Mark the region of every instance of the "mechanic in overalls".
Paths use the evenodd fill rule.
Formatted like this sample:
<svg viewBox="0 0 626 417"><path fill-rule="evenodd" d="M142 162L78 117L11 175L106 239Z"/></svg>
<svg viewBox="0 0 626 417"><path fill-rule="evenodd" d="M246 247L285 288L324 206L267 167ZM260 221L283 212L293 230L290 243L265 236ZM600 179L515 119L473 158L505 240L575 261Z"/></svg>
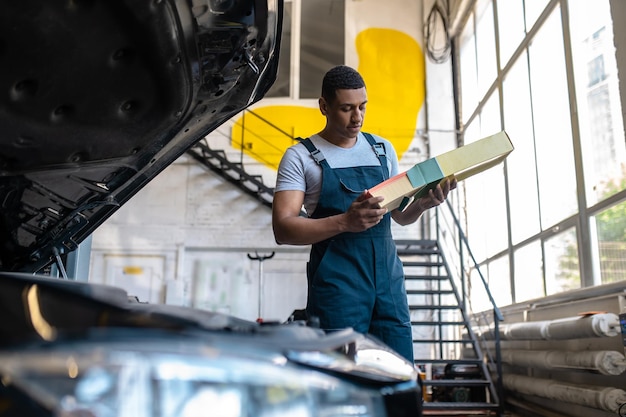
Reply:
<svg viewBox="0 0 626 417"><path fill-rule="evenodd" d="M287 149L279 166L273 204L273 231L278 244L312 245L307 269L308 289L306 312L309 318L318 318L322 330L333 331L350 327L359 332L372 334L412 362L414 358L411 326L403 270L391 233L391 219L402 225L413 224L426 210L442 203L456 183L448 181L412 203L404 211L394 210L390 213L380 206L383 197L368 197L366 190L399 172L397 155L391 143L383 138L360 132L366 110L367 94L364 81L357 71L347 66L337 66L327 72L323 80L319 109L326 118L326 125L322 131ZM300 216L303 205L309 217Z"/></svg>

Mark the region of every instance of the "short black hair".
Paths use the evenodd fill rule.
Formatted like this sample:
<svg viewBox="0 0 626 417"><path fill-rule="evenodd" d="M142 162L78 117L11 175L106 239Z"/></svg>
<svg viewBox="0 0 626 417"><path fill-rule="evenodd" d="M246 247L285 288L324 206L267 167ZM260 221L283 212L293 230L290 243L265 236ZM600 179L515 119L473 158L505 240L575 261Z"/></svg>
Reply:
<svg viewBox="0 0 626 417"><path fill-rule="evenodd" d="M365 87L365 82L357 70L345 65L341 65L331 68L325 75L322 82L322 97L328 102L332 102L336 97L336 90L341 89L357 89Z"/></svg>

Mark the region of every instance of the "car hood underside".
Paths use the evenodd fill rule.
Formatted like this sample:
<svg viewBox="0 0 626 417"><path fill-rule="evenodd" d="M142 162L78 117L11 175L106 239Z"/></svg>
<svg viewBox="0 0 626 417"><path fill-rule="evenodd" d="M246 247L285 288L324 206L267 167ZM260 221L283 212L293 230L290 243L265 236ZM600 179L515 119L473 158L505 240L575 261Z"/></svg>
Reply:
<svg viewBox="0 0 626 417"><path fill-rule="evenodd" d="M51 262L54 257L71 251L118 208L167 166L212 130L263 96L275 79L282 7L280 0L239 1L119 0L40 1L22 0L1 2L0 8L0 152L0 270L36 272Z"/></svg>

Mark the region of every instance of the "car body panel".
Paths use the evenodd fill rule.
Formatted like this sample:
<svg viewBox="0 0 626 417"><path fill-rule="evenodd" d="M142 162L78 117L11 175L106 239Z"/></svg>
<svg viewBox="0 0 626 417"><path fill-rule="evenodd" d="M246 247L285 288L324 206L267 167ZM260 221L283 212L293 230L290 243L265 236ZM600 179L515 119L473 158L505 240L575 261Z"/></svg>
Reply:
<svg viewBox="0 0 626 417"><path fill-rule="evenodd" d="M327 333L302 321L263 324L204 310L175 306L139 303L119 288L21 273L0 272L0 313L4 319L0 323L0 377L4 382L0 387L0 416L25 415L72 415L66 408L66 398L78 395L85 385L98 384L89 382L91 373L114 368L109 378L115 378L127 364L131 371L143 375L134 367L152 368L152 362L165 358L186 367L169 379L182 380L191 372L210 379L210 384L228 385L230 378L240 378L236 386L243 384L262 385L266 379L263 372L272 373L274 379L283 372L299 380L323 375L330 390L337 384L354 392L361 392L380 402L379 411L371 416L415 417L421 415L421 392L414 367L402 357L374 339L349 329ZM144 382L152 387L166 381L147 375ZM252 368L245 379L237 369L242 366L258 369L258 376ZM76 376L68 378L68 364L74 364ZM118 361L120 357L131 357L130 364ZM150 397L160 398L158 393L150 391ZM121 400L128 408L128 395Z"/></svg>

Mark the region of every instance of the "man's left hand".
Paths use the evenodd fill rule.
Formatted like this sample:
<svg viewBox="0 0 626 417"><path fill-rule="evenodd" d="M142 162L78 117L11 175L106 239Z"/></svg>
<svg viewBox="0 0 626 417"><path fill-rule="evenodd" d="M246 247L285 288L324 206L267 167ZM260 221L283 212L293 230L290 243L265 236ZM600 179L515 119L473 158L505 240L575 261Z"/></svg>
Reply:
<svg viewBox="0 0 626 417"><path fill-rule="evenodd" d="M452 190L456 188L457 184L457 179L453 176L450 178L448 178L440 183L426 194L419 199L420 206L424 211L431 208L435 207L441 204L446 200L448 193Z"/></svg>

